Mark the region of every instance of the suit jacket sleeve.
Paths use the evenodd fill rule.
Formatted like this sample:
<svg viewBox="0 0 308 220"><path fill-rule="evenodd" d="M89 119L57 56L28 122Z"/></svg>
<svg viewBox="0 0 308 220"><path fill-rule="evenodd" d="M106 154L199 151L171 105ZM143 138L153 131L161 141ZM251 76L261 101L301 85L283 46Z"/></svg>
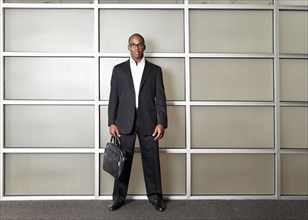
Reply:
<svg viewBox="0 0 308 220"><path fill-rule="evenodd" d="M160 67L159 66L158 71L156 77L156 101L155 106L156 104L157 118L157 124L161 124L162 125L166 128L168 127L167 115L166 98L164 86L162 71Z"/></svg>
<svg viewBox="0 0 308 220"><path fill-rule="evenodd" d="M113 125L111 124L116 124L116 117L118 105L119 100L118 93L118 85L117 81L116 66L113 70L111 79L110 84L110 93L108 109L108 126Z"/></svg>

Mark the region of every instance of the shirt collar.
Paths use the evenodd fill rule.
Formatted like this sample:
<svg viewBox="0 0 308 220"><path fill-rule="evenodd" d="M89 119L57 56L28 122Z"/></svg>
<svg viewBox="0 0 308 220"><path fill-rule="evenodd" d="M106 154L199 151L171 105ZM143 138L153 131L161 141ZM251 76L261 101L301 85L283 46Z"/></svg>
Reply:
<svg viewBox="0 0 308 220"><path fill-rule="evenodd" d="M140 65L141 63L141 65L145 64L145 57L141 58L143 59L137 64ZM133 57L130 57L130 62L131 66L132 64L136 66L136 62L131 58Z"/></svg>

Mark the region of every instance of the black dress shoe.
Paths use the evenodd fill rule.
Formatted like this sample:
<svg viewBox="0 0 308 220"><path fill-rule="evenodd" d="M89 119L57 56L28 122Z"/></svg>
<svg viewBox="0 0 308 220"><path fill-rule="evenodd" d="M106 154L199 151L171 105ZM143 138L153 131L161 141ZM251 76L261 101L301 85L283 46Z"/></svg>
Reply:
<svg viewBox="0 0 308 220"><path fill-rule="evenodd" d="M124 200L123 202L115 202L111 204L108 206L109 210L109 211L113 211L117 210L125 204Z"/></svg>
<svg viewBox="0 0 308 220"><path fill-rule="evenodd" d="M166 203L165 205L164 201L160 200L156 200L152 203L157 211L161 212L166 210Z"/></svg>

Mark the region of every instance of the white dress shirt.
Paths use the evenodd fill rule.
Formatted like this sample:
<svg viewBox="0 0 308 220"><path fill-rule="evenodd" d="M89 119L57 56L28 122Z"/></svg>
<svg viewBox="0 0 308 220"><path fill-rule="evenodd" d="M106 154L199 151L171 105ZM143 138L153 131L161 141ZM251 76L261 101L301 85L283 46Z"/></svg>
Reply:
<svg viewBox="0 0 308 220"><path fill-rule="evenodd" d="M136 108L138 108L139 104L139 93L141 80L145 65L145 58L143 57L141 61L137 64L136 63L131 57L130 60L130 66L133 80L135 91Z"/></svg>

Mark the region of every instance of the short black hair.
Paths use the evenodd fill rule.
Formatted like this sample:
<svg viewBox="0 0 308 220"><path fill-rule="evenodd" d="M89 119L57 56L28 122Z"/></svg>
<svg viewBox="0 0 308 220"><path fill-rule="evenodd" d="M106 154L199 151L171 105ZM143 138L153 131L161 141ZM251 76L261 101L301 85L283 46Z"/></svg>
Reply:
<svg viewBox="0 0 308 220"><path fill-rule="evenodd" d="M145 41L143 36L138 33L134 33L134 34L130 36L128 40L128 45L130 42L131 38L137 36L141 38L142 39L142 43L145 44Z"/></svg>

